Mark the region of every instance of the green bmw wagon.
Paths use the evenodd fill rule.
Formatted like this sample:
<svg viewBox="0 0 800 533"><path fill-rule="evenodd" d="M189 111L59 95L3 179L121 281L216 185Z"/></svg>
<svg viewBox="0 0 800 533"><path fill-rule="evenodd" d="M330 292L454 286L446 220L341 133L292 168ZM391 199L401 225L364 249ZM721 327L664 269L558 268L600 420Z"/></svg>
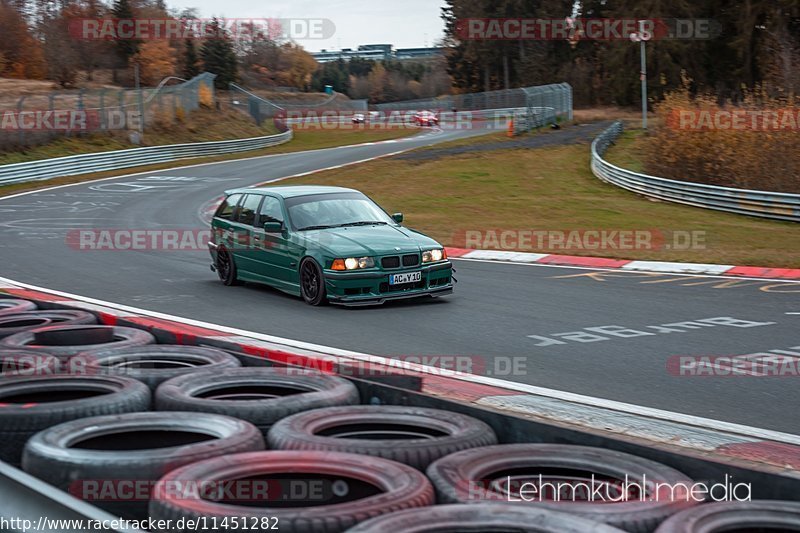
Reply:
<svg viewBox="0 0 800 533"><path fill-rule="evenodd" d="M328 302L346 305L381 304L388 300L427 296L439 297L453 292L453 268L442 245L421 233L401 226L402 214L389 215L366 195L353 189L316 186L286 186L237 189L226 192L225 199L214 214L209 245L212 261L211 268L225 285L235 285L242 281L263 283L302 298L312 306Z"/></svg>

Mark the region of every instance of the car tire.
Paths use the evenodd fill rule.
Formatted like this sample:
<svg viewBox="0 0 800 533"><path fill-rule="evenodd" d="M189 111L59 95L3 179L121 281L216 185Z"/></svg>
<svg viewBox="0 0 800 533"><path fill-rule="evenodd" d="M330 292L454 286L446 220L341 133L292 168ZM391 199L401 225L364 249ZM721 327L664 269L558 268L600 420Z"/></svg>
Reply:
<svg viewBox="0 0 800 533"><path fill-rule="evenodd" d="M482 504L468 505L452 504L410 509L391 513L367 520L348 530L347 533L380 533L389 532L420 533L470 531L510 531L521 533L624 533L620 530L611 526L561 512L545 509L506 504Z"/></svg>
<svg viewBox="0 0 800 533"><path fill-rule="evenodd" d="M309 505L302 504L309 499L296 499L287 503L284 489L276 483L269 486L275 497L256 507L235 505L230 500L220 503L198 498L193 493L187 497L176 496L166 491L158 490L150 503L150 517L157 520L170 520L174 526L182 519L194 521L228 521L229 530L252 530L267 531L271 529L296 533L339 533L369 518L407 508L428 506L434 503L433 489L423 474L409 466L379 458L331 452L268 451L235 455L202 461L176 469L164 476L159 483L168 486L177 482L229 480L235 482L240 479L310 479L308 485L319 479L329 482L332 487L338 482L342 490L332 489L322 490L320 497L331 503L321 503L317 498ZM188 531L191 526L183 528L171 531Z"/></svg>
<svg viewBox="0 0 800 533"><path fill-rule="evenodd" d="M661 483L666 493L670 491L665 487L692 486L693 482L684 474L668 466L629 454L596 447L555 444L507 444L459 451L436 461L427 468L427 475L436 488L439 503L507 503L513 496L519 502L514 505L528 505L564 511L635 533L650 532L669 516L695 505L695 500L665 501L667 494L655 496L654 500L634 498L624 502L558 501L521 501L518 495L498 490L487 485L505 478L507 472L522 472L525 479L535 479L539 475L558 477L558 470L564 470L564 476L591 484L589 474L596 475L599 480L625 480L627 475L632 483L646 476L646 480Z"/></svg>
<svg viewBox="0 0 800 533"><path fill-rule="evenodd" d="M226 286L234 286L241 285L242 282L238 279L238 273L234 258L230 251L224 247L220 247L217 252L216 268L220 281Z"/></svg>
<svg viewBox="0 0 800 533"><path fill-rule="evenodd" d="M37 309L37 305L34 303L27 300L15 299L10 299L0 298L0 316L5 315L33 311Z"/></svg>
<svg viewBox="0 0 800 533"><path fill-rule="evenodd" d="M142 412L84 418L63 423L37 433L25 445L22 462L23 471L117 516L137 520L146 520L149 491L152 485L171 470L190 463L218 456L264 450L265 445L261 432L250 423L222 415L205 415L198 418L195 413L158 412ZM128 486L137 482L136 498L128 497ZM102 498L99 494L110 494L111 498Z"/></svg>
<svg viewBox="0 0 800 533"><path fill-rule="evenodd" d="M352 383L341 377L309 371L275 368L255 368L249 367L215 372L197 372L166 381L157 388L155 395L156 410L181 411L193 411L224 414L249 421L261 429L265 434L276 421L287 416L311 409L340 405L358 404L359 400L358 391Z"/></svg>
<svg viewBox="0 0 800 533"><path fill-rule="evenodd" d="M20 376L30 377L37 376L47 376L59 374L62 370L62 364L61 360L52 355L40 352L21 350L0 350L0 378L6 378Z"/></svg>
<svg viewBox="0 0 800 533"><path fill-rule="evenodd" d="M792 501L761 500L751 501L731 501L705 504L674 515L662 523L655 533L713 533L725 531L800 531L800 502Z"/></svg>
<svg viewBox="0 0 800 533"><path fill-rule="evenodd" d="M90 325L97 324L97 319L95 315L85 311L59 310L44 310L40 311L31 311L22 313L6 314L0 315L0 338L4 338L21 332L42 327L56 325Z"/></svg>
<svg viewBox="0 0 800 533"><path fill-rule="evenodd" d="M465 415L436 409L401 406L384 406L357 405L351 406L322 408L296 414L275 422L267 436L270 449L335 451L375 456L400 462L421 470L437 459L460 450L496 444L498 439L491 427L479 420Z"/></svg>
<svg viewBox="0 0 800 533"><path fill-rule="evenodd" d="M242 367L237 358L221 350L195 346L153 344L141 346L120 348L109 350L93 350L82 353L80 357L84 358L86 371L91 374L118 375L129 377L143 382L154 391L161 383L175 377L195 372L209 370L218 370Z"/></svg>
<svg viewBox="0 0 800 533"><path fill-rule="evenodd" d="M0 380L0 403L5 404L0 410L0 460L19 465L24 445L31 436L40 431L66 421L92 416L143 411L149 410L151 402L151 392L142 382L127 378L108 376L83 376L55 375L57 376L11 377Z"/></svg>
<svg viewBox="0 0 800 533"><path fill-rule="evenodd" d="M299 278L302 297L306 303L312 306L319 306L327 303L327 292L325 284L324 274L316 261L310 258L305 258L300 265Z"/></svg>
<svg viewBox="0 0 800 533"><path fill-rule="evenodd" d="M24 331L0 340L0 349L19 349L41 351L63 358L73 356L91 350L96 350L146 345L155 343L155 337L147 331L128 327L97 325L73 325L69 326L50 326Z"/></svg>

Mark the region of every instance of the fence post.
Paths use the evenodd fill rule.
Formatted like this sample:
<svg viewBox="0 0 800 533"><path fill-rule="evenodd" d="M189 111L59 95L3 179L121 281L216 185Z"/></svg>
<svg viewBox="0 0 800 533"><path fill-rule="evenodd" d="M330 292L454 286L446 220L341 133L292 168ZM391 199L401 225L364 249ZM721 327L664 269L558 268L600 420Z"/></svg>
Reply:
<svg viewBox="0 0 800 533"><path fill-rule="evenodd" d="M22 114L23 104L26 96L21 96L17 103L17 111L18 133L18 141L21 146L25 146L25 133L24 128L18 126L22 118Z"/></svg>
<svg viewBox="0 0 800 533"><path fill-rule="evenodd" d="M100 122L100 127L101 131L107 130L108 126L105 111L105 97L106 89L101 89L99 96L100 104L99 102Z"/></svg>

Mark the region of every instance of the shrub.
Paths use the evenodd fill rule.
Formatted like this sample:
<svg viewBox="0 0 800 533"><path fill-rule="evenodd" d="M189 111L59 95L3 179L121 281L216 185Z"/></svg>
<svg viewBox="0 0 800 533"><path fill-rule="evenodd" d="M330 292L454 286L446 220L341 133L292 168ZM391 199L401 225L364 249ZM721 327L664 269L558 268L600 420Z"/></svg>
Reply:
<svg viewBox="0 0 800 533"><path fill-rule="evenodd" d="M800 151L800 101L794 96L770 95L762 88L745 92L743 99L736 104L719 104L716 96L708 94L691 95L685 83L683 88L667 94L664 100L656 109L660 126L653 130L645 152L645 171L650 174L678 180L693 181L729 187L800 193L800 161L796 156ZM735 113L737 122L729 121ZM770 119L779 121L770 126Z"/></svg>

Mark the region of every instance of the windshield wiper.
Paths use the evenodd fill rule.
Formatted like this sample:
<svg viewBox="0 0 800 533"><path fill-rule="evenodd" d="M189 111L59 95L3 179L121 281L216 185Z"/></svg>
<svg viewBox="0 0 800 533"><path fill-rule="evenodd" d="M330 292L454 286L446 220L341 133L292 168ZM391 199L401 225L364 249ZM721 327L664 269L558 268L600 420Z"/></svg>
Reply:
<svg viewBox="0 0 800 533"><path fill-rule="evenodd" d="M316 230L327 229L339 227L341 226L337 225L317 225L315 226L310 226L302 228L299 228L298 231L307 231Z"/></svg>
<svg viewBox="0 0 800 533"><path fill-rule="evenodd" d="M341 224L341 227L357 226L380 225L388 225L388 223L383 221L362 221L358 222L354 222L343 224Z"/></svg>

